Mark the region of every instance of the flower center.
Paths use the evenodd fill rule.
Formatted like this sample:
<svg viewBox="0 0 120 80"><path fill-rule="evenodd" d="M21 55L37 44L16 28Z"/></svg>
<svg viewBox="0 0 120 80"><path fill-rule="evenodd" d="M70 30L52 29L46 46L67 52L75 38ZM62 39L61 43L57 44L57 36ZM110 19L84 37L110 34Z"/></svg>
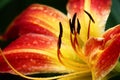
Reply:
<svg viewBox="0 0 120 80"><path fill-rule="evenodd" d="M77 13L74 14L72 19L69 19L70 33L70 38L71 44L74 50L79 57L80 59L83 63L82 67L83 66L86 64L88 64L87 60L82 49L82 48L84 45L84 44L79 35L80 35L80 31L81 27L79 19L77 17ZM78 70L81 68L79 67L78 66L82 64L80 63L74 62L70 60L65 57L64 56L61 52L60 50L62 42L63 27L61 22L59 23L60 31L58 39L58 42L57 47L58 45L57 52L58 58L60 62L66 66L66 65L69 67L71 67L75 69ZM90 37L90 29L91 25L90 27L91 21L94 23L95 23L94 19L92 17L88 12L84 10L84 11L88 16L90 18L87 31L87 39L91 38ZM67 64L65 62L66 60L70 62L71 63L67 63ZM77 65L78 68L78 69L76 67ZM84 66L87 68L89 67ZM73 66L74 64L74 68Z"/></svg>

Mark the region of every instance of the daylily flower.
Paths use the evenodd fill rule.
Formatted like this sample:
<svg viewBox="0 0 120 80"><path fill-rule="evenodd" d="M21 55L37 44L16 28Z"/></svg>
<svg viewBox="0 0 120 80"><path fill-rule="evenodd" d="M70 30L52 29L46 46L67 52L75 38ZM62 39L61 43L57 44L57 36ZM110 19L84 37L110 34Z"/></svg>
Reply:
<svg viewBox="0 0 120 80"><path fill-rule="evenodd" d="M13 21L8 28L3 36L1 36L1 39L6 40L13 40L12 42L1 51L0 60L0 72L3 73L9 73L19 75L22 77L29 79L52 79L83 80L108 80L109 76L109 74L115 67L118 62L120 50L120 25L118 25L105 31L105 24L109 15L110 11L111 4L111 0L68 0L67 7L68 14L67 16L61 12L53 8L46 5L36 4L34 4L29 7L24 11L17 17ZM26 76L24 75L30 74L34 74L36 73L67 73L62 75L53 77L43 78L35 78Z"/></svg>

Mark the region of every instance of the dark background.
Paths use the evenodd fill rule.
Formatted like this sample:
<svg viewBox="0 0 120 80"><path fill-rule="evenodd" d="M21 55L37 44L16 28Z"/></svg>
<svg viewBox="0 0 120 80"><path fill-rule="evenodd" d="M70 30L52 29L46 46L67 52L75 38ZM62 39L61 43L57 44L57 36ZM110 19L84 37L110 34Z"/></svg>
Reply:
<svg viewBox="0 0 120 80"><path fill-rule="evenodd" d="M19 14L28 6L33 3L37 3L44 4L54 7L65 13L66 13L66 6L67 0L0 0L0 35L4 32L6 28L15 17ZM111 12L106 25L106 29L107 29L114 26L118 24L120 24L120 0L112 0L113 2L113 3L112 7ZM0 80L23 80L23 78L20 78L20 77L8 74L0 74ZM112 79L109 80L120 80L120 76L116 76L118 77L115 77ZM53 74L46 74L49 75L55 75Z"/></svg>

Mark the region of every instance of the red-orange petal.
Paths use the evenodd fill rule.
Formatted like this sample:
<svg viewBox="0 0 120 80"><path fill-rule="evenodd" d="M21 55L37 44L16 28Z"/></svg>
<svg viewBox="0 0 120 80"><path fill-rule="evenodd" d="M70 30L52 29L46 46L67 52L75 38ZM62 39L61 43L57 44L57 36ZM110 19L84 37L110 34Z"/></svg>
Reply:
<svg viewBox="0 0 120 80"><path fill-rule="evenodd" d="M27 34L22 36L16 40L15 40L8 45L8 46L3 50L6 51L17 49L27 49L25 48L29 49L33 48L31 49L42 49L40 50L44 49L48 49L52 48L51 49L56 47L54 46L58 46L56 45L57 43L57 37L53 37L47 36L43 34L29 33Z"/></svg>
<svg viewBox="0 0 120 80"><path fill-rule="evenodd" d="M12 66L17 70L22 73L27 74L31 74L39 72L41 73L44 72L65 72L66 70L64 66L60 64L57 58L56 48L57 44L56 46L57 39L54 37L52 37L44 35L29 33L30 34L23 35L19 38L14 41L7 47L3 50L3 52L6 57ZM6 63L2 57L1 55L0 57L0 72L3 73L7 72L10 73L14 73L11 69Z"/></svg>
<svg viewBox="0 0 120 80"><path fill-rule="evenodd" d="M106 22L110 12L111 4L111 0L98 0L100 1L96 0L68 0L67 8L68 12L68 16L71 18L73 15L73 14L77 13L77 16L79 20L81 25L81 30L80 32L81 36L80 34L81 39L85 42L87 41L88 31L89 22L90 24L90 29L91 27L90 31L90 35L88 36L93 37L101 37L104 31ZM90 19L88 15L84 12L84 10L88 12L92 17L94 19L95 23L91 22L91 24L89 21Z"/></svg>
<svg viewBox="0 0 120 80"><path fill-rule="evenodd" d="M110 11L111 1L112 0L99 0L101 1L95 0L68 0L67 8L68 12L70 15L75 15L73 14L77 12L77 13L82 15L78 15L82 17L84 14L83 15L84 11L85 10L91 14L92 16L93 14L93 18L94 18L96 22L100 20L99 19L98 17L102 17L102 19L104 16L105 20L104 19L101 20L104 20L106 23L105 19L106 20L105 16L108 16Z"/></svg>
<svg viewBox="0 0 120 80"><path fill-rule="evenodd" d="M84 8L84 2L86 1L82 0L68 0L67 9L68 13L70 16L71 17L76 13L80 13L79 16L81 14L82 16Z"/></svg>
<svg viewBox="0 0 120 80"><path fill-rule="evenodd" d="M100 48L102 48L102 47L104 40L103 38L91 38L87 41L86 45L85 45L85 55L89 57L91 56L92 57L94 55L94 53L96 53L96 51L98 51ZM91 55L92 55L92 56Z"/></svg>
<svg viewBox="0 0 120 80"><path fill-rule="evenodd" d="M116 26L111 28L106 31L103 35L103 36L105 39L107 41L114 37L116 35L120 34L120 25L118 25Z"/></svg>
<svg viewBox="0 0 120 80"><path fill-rule="evenodd" d="M17 37L27 33L37 33L46 35L55 36L59 34L59 22L61 22L66 23L67 19L67 18L64 14L57 10L51 7L44 5L38 4L35 4L31 5L26 9L14 20L13 21L8 28L4 35L3 34L4 39L15 39Z"/></svg>
<svg viewBox="0 0 120 80"><path fill-rule="evenodd" d="M107 75L115 66L119 58L120 50L120 34L115 36L110 40L110 41L106 43L107 47L106 45L104 49L102 52L98 52L99 56L98 54L99 58L98 56L96 63L95 61L94 71L95 77L97 79L105 77L105 75Z"/></svg>
<svg viewBox="0 0 120 80"><path fill-rule="evenodd" d="M96 15L104 15L104 13L110 9L111 4L111 0L99 0L101 1L95 0L91 0L91 10L92 10L97 13L99 13Z"/></svg>

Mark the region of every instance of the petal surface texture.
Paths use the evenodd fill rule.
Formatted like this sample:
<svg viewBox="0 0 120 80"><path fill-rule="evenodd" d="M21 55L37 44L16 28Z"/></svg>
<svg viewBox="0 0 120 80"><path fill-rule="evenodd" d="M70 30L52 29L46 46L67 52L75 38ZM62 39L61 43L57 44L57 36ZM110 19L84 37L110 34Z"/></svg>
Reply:
<svg viewBox="0 0 120 80"><path fill-rule="evenodd" d="M103 34L106 22L107 19L109 15L111 6L111 0L99 0L101 1L95 0L69 0L67 6L68 13L68 17L72 18L71 17L75 14L73 13L77 13L78 15L79 21L80 19L81 27L81 31L80 35L81 34L80 36L83 41L86 42L88 33L88 26L91 26L90 29L91 27L90 32L90 36L93 37L99 37L103 35L101 34ZM95 21L94 23L90 21L90 16L87 15L84 11L84 10L88 12L94 20Z"/></svg>
<svg viewBox="0 0 120 80"><path fill-rule="evenodd" d="M64 66L60 64L58 60L56 54L57 56L56 51L57 53L56 49L56 45L57 39L53 37L49 36L42 35L33 33L28 33L30 34L23 35L19 38L14 41L6 47L3 51L4 54L10 63L14 68L20 72L25 73L23 74L27 74L31 73L29 74L40 72L42 73L47 72L65 72L66 70ZM13 73L11 69L6 63L3 59L1 55L0 58L0 71L3 72L8 72Z"/></svg>
<svg viewBox="0 0 120 80"><path fill-rule="evenodd" d="M17 16L9 26L4 35L3 34L4 39L15 39L20 36L27 33L37 33L47 35L53 36L57 36L59 33L59 22L62 21L64 25L65 23L66 25L67 19L67 17L62 13L60 11L46 5L34 4L31 5L26 9L18 16ZM68 27L67 25L66 29ZM66 26L65 24L64 26Z"/></svg>
<svg viewBox="0 0 120 80"><path fill-rule="evenodd" d="M93 80L100 80L108 74L115 66L119 58L120 48L119 50L120 44L120 34L119 34L115 36L111 39L106 42L105 43L105 39L103 38L97 38L99 39L92 38L89 40L88 41L86 44L85 48L85 52L88 59L89 64L92 70Z"/></svg>

